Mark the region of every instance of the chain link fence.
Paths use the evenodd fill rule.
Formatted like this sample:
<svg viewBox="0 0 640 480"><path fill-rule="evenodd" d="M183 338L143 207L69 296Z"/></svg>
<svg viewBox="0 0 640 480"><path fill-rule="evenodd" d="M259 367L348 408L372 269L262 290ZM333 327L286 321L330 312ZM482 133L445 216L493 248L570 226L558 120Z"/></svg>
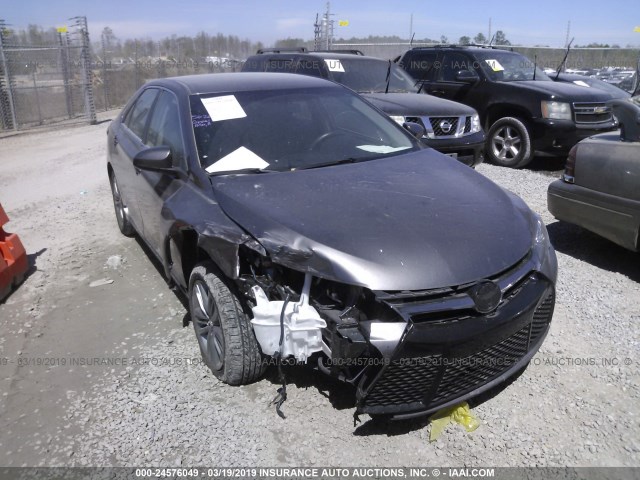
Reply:
<svg viewBox="0 0 640 480"><path fill-rule="evenodd" d="M57 38L57 45L21 45L9 29L0 23L0 127L4 130L15 130L57 121L79 119L95 123L96 116L91 85L91 59L88 33L85 19L81 17L71 26L72 32L65 28L58 29Z"/></svg>
<svg viewBox="0 0 640 480"><path fill-rule="evenodd" d="M0 131L20 130L57 122L96 122L96 111L104 111L122 107L135 91L148 80L173 76L240 71L240 62L222 59L218 61L197 61L189 58L179 61L166 58L155 57L111 58L109 50L104 47L95 52L91 47L86 17L74 17L69 26L57 28L57 42L43 45L25 44L0 19Z"/></svg>

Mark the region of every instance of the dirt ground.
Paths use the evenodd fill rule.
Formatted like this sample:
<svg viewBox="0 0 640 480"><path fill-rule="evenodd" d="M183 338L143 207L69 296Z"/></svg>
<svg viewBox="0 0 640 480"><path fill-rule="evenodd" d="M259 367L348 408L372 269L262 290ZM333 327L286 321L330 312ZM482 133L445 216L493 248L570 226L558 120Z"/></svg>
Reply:
<svg viewBox="0 0 640 480"><path fill-rule="evenodd" d="M348 391L311 372L292 371L289 401L283 406L289 417L282 422L267 405L277 387L272 377L239 389L221 384L197 361L198 353L182 299L169 288L150 255L138 240L121 236L116 225L106 173L105 148L107 120L94 126L76 126L0 138L0 200L10 219L4 230L20 234L33 268L25 282L0 305L0 466L199 464L236 465L367 465L638 466L640 423L638 358L640 309L639 258L590 235L588 240L618 253L608 262L591 261L571 247L585 232L557 225L549 230L559 245L560 275L556 313L547 342L524 373L512 383L471 406L483 425L471 435L451 426L440 441L430 445L426 420L382 425L368 420L354 429ZM544 182L552 180L536 172L523 171L508 189L536 185L535 207L541 214ZM134 361L156 355L183 359L179 365L157 365ZM506 170L485 166L478 170L494 179L510 174ZM101 120L116 114L108 111Z"/></svg>

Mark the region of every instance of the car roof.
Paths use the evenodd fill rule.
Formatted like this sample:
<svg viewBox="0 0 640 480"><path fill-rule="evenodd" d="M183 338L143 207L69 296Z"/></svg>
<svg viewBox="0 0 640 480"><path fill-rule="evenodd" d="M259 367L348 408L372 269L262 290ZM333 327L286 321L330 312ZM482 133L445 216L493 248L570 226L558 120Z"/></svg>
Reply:
<svg viewBox="0 0 640 480"><path fill-rule="evenodd" d="M354 53L346 53L343 51L336 51L335 53L331 51L310 51L306 52L294 51L284 51L280 52L267 52L254 55L249 58L252 60L256 60L260 58L264 58L267 59L275 57L300 58L313 58L313 57L325 59L353 60L358 61L371 60L387 62L386 60L376 57L363 55Z"/></svg>
<svg viewBox="0 0 640 480"><path fill-rule="evenodd" d="M150 81L146 86L161 86L173 90L180 90L187 94L268 90L326 87L341 88L334 83L320 78L296 74L286 73L242 72L235 73L216 73L164 78Z"/></svg>
<svg viewBox="0 0 640 480"><path fill-rule="evenodd" d="M484 45L480 44L462 45L449 44L445 45L443 44L441 45L434 45L426 46L414 47L409 51L414 51L434 49L453 49L468 50L472 51L485 50L493 50L512 51L511 48L513 47L506 45Z"/></svg>

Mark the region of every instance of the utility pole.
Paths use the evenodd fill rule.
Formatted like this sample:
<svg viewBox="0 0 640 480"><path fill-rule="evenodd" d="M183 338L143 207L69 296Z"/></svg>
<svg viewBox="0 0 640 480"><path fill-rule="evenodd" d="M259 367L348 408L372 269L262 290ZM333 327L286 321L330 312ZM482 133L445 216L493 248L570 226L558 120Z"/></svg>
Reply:
<svg viewBox="0 0 640 480"><path fill-rule="evenodd" d="M413 36L413 13L411 13L410 18L410 23L409 40L410 38L410 41Z"/></svg>
<svg viewBox="0 0 640 480"><path fill-rule="evenodd" d="M97 121L91 78L91 60L90 43L86 16L78 16L68 20L75 20L75 25L77 29L76 33L80 35L81 45L81 55L83 75L85 106L85 115L90 124L95 125Z"/></svg>
<svg viewBox="0 0 640 480"><path fill-rule="evenodd" d="M570 30L571 26L571 22L569 21L568 21L566 35L565 44L565 48L567 48L569 44Z"/></svg>
<svg viewBox="0 0 640 480"><path fill-rule="evenodd" d="M330 2L326 2L326 10L320 21L316 13L316 20L314 24L314 48L316 51L321 49L330 50L333 42L334 30L334 21L330 17L335 14L330 14Z"/></svg>
<svg viewBox="0 0 640 480"><path fill-rule="evenodd" d="M325 31L324 36L325 49L330 51L333 41L334 25L334 21L330 18L332 14L330 12L330 3L329 0L326 4L326 11L323 22Z"/></svg>
<svg viewBox="0 0 640 480"><path fill-rule="evenodd" d="M322 25L320 21L319 20L319 14L316 14L316 19L314 25L314 50L316 51L321 50L322 30Z"/></svg>
<svg viewBox="0 0 640 480"><path fill-rule="evenodd" d="M490 16L489 20L489 24L487 40L490 41L492 37L492 19Z"/></svg>

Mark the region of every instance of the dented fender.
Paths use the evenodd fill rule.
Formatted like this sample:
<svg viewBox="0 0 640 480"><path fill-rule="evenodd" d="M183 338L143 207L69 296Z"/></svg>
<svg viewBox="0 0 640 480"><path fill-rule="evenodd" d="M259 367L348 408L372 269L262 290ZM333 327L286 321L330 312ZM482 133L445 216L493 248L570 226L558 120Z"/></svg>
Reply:
<svg viewBox="0 0 640 480"><path fill-rule="evenodd" d="M216 201L191 185L186 184L165 200L161 213L164 221L168 223L163 262L167 274L171 277L185 290L188 286L189 272L185 272L185 267L194 265L198 260L198 250L202 251L215 263L222 273L232 279L237 279L239 271L239 246L244 245L262 255L266 255L264 248L224 213Z"/></svg>

